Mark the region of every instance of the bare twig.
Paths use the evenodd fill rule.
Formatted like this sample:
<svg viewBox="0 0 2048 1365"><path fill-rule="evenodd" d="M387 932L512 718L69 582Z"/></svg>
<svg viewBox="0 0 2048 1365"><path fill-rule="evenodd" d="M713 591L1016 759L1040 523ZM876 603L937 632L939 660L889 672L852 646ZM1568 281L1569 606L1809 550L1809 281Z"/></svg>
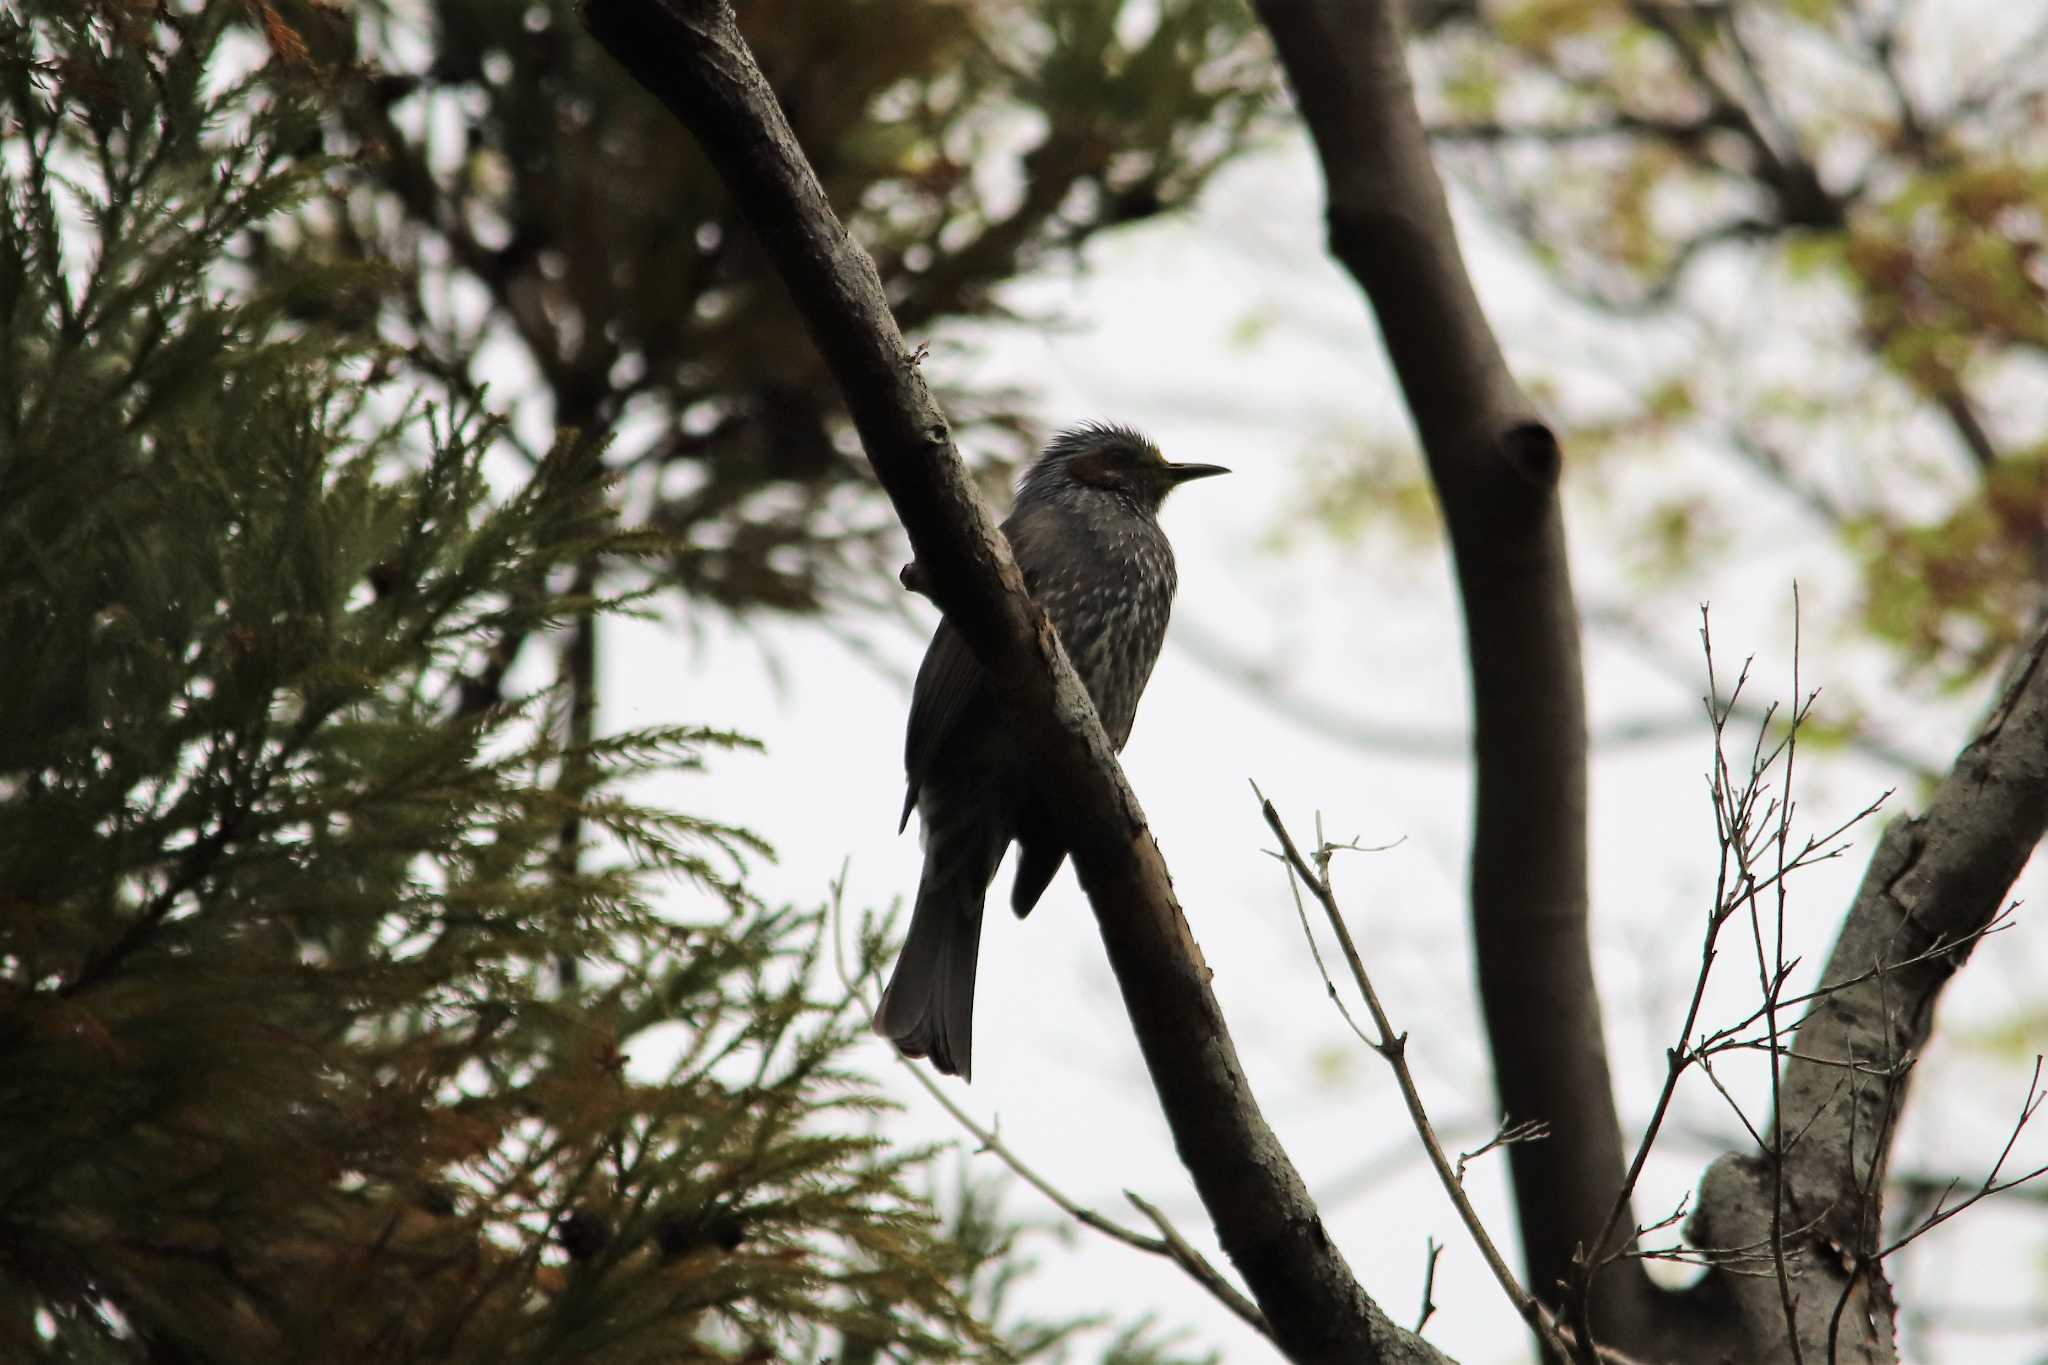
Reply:
<svg viewBox="0 0 2048 1365"><path fill-rule="evenodd" d="M1701 965L1680 1031L1678 1043L1666 1051L1667 1067L1663 1086L1599 1237L1583 1262L1574 1288L1575 1318L1585 1320L1594 1270L1604 1258L1621 1250L1610 1245L1626 1214L1650 1152L1666 1118L1680 1078L1692 1057L1688 1050L1714 962L1718 935L1732 908L1728 904L1728 868L1725 856L1721 863L1701 955ZM1724 704L1719 701L1720 691L1715 675L1707 608L1701 607L1701 636L1708 673L1708 694L1705 702L1713 731L1716 755L1712 780L1717 831L1726 850L1730 834L1722 800L1725 763L1721 756L1723 735L1729 713L1739 699L1747 680L1747 663Z"/></svg>
<svg viewBox="0 0 2048 1365"><path fill-rule="evenodd" d="M1753 1242L1728 1246L1674 1246L1636 1251L1627 1254L1641 1259L1704 1266L1758 1280L1776 1278L1777 1272L1770 1235L1766 1235ZM1802 1239L1821 1225L1827 1217L1824 1213L1804 1223L1785 1229L1784 1235L1787 1241Z"/></svg>
<svg viewBox="0 0 2048 1365"><path fill-rule="evenodd" d="M1132 1191L1125 1190L1125 1198L1157 1228L1165 1248L1163 1253L1177 1264L1238 1317L1269 1340L1273 1340L1273 1332L1258 1308L1226 1279L1189 1243L1164 1213ZM925 1078L934 1090L936 1085Z"/></svg>
<svg viewBox="0 0 2048 1365"><path fill-rule="evenodd" d="M1937 1198L1934 1210L1911 1229L1888 1244L1877 1254L1879 1260L1889 1257L1921 1236L1982 1200L2048 1175L2047 1163L2005 1180L1998 1179L2023 1131L2048 1098L2048 1091L2040 1087L2044 1058L2037 1054L2020 1112L1998 1157L1978 1188L1957 1204L1946 1205L1947 1196L1957 1187L1955 1181Z"/></svg>
<svg viewBox="0 0 2048 1365"><path fill-rule="evenodd" d="M1795 809L1794 780L1799 726L1814 704L1811 697L1800 703L1800 618L1797 582L1793 587L1792 693L1797 708L1784 743L1783 799L1777 807L1774 946L1767 962L1755 894L1747 897L1765 1011L1773 1113L1781 1111L1783 1065L1777 1011L1785 974L1784 927L1787 904L1786 870L1792 816ZM1787 1145L1781 1124L1772 1129L1775 1145L1770 1149L1773 1192L1771 1247L1794 1365L1804 1365L1804 1354L1786 1261L1783 1228L1785 1209L1784 1160ZM1753 887L1755 878L1745 864L1743 874Z"/></svg>
<svg viewBox="0 0 2048 1365"><path fill-rule="evenodd" d="M1455 1166L1455 1177L1462 1183L1468 1163L1497 1149L1523 1142L1546 1140L1550 1135L1549 1124L1539 1120L1534 1120L1512 1123L1504 1116L1500 1126L1491 1138L1477 1148L1459 1154Z"/></svg>
<svg viewBox="0 0 2048 1365"><path fill-rule="evenodd" d="M1767 1053L1777 1074L1788 1051L1777 1022L1780 1011L1825 993L1821 990L1787 998L1783 987L1797 963L1786 959L1782 929L1791 874L1844 853L1843 836L1879 809L1889 792L1826 832L1793 845L1791 823L1797 805L1790 793L1798 734L1810 714L1815 698L1807 697L1792 711L1778 740L1766 744L1777 719L1777 706L1753 707L1742 701L1750 677L1748 660L1724 697L1712 647L1710 615L1702 606L1699 631L1708 684L1704 703L1714 743L1709 788L1721 858L1701 949L1700 966L1675 1045L1667 1049L1664 1082L1597 1243L1588 1250L1572 1286L1574 1321L1585 1321L1593 1276L1602 1265L1626 1256L1644 1229L1637 1225L1629 1238L1620 1238L1643 1168L1665 1125L1680 1079L1696 1064L1729 1105L1754 1142L1778 1166L1803 1135L1766 1134L1753 1123L1713 1071L1711 1059L1720 1053L1751 1048ZM1718 952L1719 933L1730 918L1745 907L1749 913L1762 993L1760 1006L1736 1024L1700 1034L1699 1015ZM1729 720L1743 714L1755 716L1756 730L1746 772L1739 781L1726 753ZM1758 900L1769 892L1776 895L1775 952L1767 952ZM1784 1265L1782 1216L1771 1241L1774 1267ZM1770 796L1769 773L1783 761L1783 794ZM1795 590L1794 696L1798 695L1797 599ZM1741 1036L1761 1019L1766 1035L1755 1039ZM1758 860L1767 847L1775 849L1775 864L1766 867ZM1825 990L1841 990L1854 983L1837 981Z"/></svg>
<svg viewBox="0 0 2048 1365"><path fill-rule="evenodd" d="M1696 1053L1696 1063L1738 1119L1755 1147L1762 1151L1767 1145L1766 1141L1758 1128L1715 1072L1708 1053Z"/></svg>
<svg viewBox="0 0 2048 1365"><path fill-rule="evenodd" d="M1282 844L1279 856L1290 871L1289 885L1297 893L1305 886L1323 909L1372 1020L1377 1037L1366 1036L1345 1007L1326 970L1323 975L1331 997L1355 1032L1390 1065L1412 1122L1457 1213L1511 1304L1546 1347L1564 1356L1571 1348L1549 1312L1524 1288L1506 1262L1464 1190L1458 1174L1435 1132L1406 1059L1407 1034L1395 1031L1377 995L1338 906L1330 880L1329 865L1334 848L1326 843L1318 846L1314 868L1295 845L1274 804L1253 784L1264 818ZM1323 961L1309 936L1319 969Z"/></svg>
<svg viewBox="0 0 2048 1365"><path fill-rule="evenodd" d="M1580 144L1615 140L1656 139L1687 148L1694 147L1725 125L1712 118L1666 119L1617 108L1603 118L1571 122L1545 121L1465 120L1430 124L1427 129L1431 141L1450 144Z"/></svg>
<svg viewBox="0 0 2048 1365"><path fill-rule="evenodd" d="M1910 967L1928 964L1973 947L1976 941L2009 928L2019 903L2013 901L2000 910L1992 920L1952 939L1939 938L1923 950L1900 958L1889 958L1864 972L1779 1000L1781 1009L1813 1003ZM1748 1015L1705 1036L1694 1049L1702 1055L1758 1046L1759 1040L1744 1040L1737 1036L1764 1016L1761 1004ZM1872 1063L1845 1058L1827 1058L1815 1053L1788 1050L1785 1055L1832 1066L1856 1066L1879 1070ZM1860 820L1877 811L1886 799L1882 796L1854 819Z"/></svg>
<svg viewBox="0 0 2048 1365"><path fill-rule="evenodd" d="M1763 1158L1726 1155L1704 1177L1689 1234L1699 1246L1782 1242L1788 1273L1797 1259L1799 1290L1791 1294L1774 1268L1769 1282L1729 1278L1717 1286L1755 1344L1748 1354L1793 1356L1783 1339L1788 1302L1805 1359L1894 1360L1895 1297L1885 1280L1877 1230L1883 1167L1895 1137L1914 1060L1927 1039L1936 1000L1974 944L2007 913L2011 884L2048 827L2048 780L2039 761L2048 744L2048 630L2036 630L1997 703L1919 816L1893 821L1883 834L1821 975L1819 995L1791 1031L1799 1046L1779 1051L1783 1069L1776 1112L1767 1126Z"/></svg>
<svg viewBox="0 0 2048 1365"><path fill-rule="evenodd" d="M1697 658L1666 644L1648 623L1638 618L1626 605L1613 601L1586 605L1584 615L1588 629L1628 647L1639 661L1689 689L1696 686ZM1940 776L1944 765L1908 747L1874 724L1866 721L1840 740L1843 746L1918 780L1930 781ZM1729 721L1757 727L1765 722L1767 709L1733 696L1724 698L1716 694L1711 704L1726 707ZM1741 451L1748 438L1731 432L1728 439ZM1761 446L1750 443L1747 449L1762 450Z"/></svg>
<svg viewBox="0 0 2048 1365"><path fill-rule="evenodd" d="M1423 1156L1405 1133L1399 1133L1384 1149L1365 1157L1336 1177L1318 1181L1318 1203L1326 1212L1377 1186L1385 1179ZM1439 1137L1448 1142L1461 1142L1475 1137L1486 1130L1469 1119L1454 1118L1439 1125Z"/></svg>
<svg viewBox="0 0 2048 1365"><path fill-rule="evenodd" d="M1421 1307L1414 1330L1420 1334L1438 1308L1432 1296L1437 1267L1444 1245L1436 1242L1433 1237L1426 1237L1426 1264Z"/></svg>

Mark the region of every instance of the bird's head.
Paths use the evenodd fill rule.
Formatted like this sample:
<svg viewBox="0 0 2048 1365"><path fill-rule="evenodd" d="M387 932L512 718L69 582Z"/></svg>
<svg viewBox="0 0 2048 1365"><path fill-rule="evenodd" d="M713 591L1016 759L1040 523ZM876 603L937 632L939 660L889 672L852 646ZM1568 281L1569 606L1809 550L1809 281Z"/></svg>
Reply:
<svg viewBox="0 0 2048 1365"><path fill-rule="evenodd" d="M1127 426L1090 423L1059 433L1025 474L1020 487L1020 501L1068 489L1094 490L1119 497L1147 512L1156 512L1166 495L1181 483L1231 472L1220 465L1167 462L1153 442Z"/></svg>

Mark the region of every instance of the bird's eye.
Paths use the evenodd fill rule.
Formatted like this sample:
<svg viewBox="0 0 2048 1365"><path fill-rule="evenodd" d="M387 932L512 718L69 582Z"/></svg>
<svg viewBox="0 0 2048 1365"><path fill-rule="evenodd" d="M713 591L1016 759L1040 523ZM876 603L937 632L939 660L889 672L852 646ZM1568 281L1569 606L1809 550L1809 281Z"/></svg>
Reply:
<svg viewBox="0 0 2048 1365"><path fill-rule="evenodd" d="M1108 489L1124 488L1130 480L1131 469L1128 456L1116 451L1103 451L1075 460L1070 468L1074 478L1083 484Z"/></svg>

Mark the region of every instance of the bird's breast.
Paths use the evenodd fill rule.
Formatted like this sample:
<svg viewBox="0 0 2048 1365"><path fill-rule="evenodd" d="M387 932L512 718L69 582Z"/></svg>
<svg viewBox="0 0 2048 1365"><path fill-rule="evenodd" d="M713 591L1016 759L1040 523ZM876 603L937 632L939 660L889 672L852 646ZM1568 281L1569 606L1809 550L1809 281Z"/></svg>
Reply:
<svg viewBox="0 0 2048 1365"><path fill-rule="evenodd" d="M1123 525L1099 528L1096 535L1085 538L1086 550L1039 577L1038 597L1050 615L1113 743L1120 748L1130 733L1139 701L1162 646L1177 580L1171 549L1155 525Z"/></svg>

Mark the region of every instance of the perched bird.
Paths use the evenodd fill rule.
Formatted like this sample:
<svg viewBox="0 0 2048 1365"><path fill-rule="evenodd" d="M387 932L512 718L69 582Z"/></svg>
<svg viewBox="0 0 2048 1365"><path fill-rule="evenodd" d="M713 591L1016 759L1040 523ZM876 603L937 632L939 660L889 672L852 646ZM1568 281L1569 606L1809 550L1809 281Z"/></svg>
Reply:
<svg viewBox="0 0 2048 1365"><path fill-rule="evenodd" d="M1029 913L1067 856L1054 821L1029 780L1030 756L1012 734L985 672L951 623L940 623L916 677L906 737L907 794L899 830L919 811L924 849L923 871L909 929L874 1024L908 1057L928 1057L941 1073L970 1076L973 1002L984 899L1009 843L1021 845L1011 904L1019 918ZM1177 580L1172 551L1156 516L1166 495L1182 482L1230 472L1216 465L1168 463L1149 439L1126 427L1091 423L1059 434L1023 476L1012 512L1002 525L1031 594L1048 612L1113 744L1120 751L1130 735L1138 703L1161 648Z"/></svg>

